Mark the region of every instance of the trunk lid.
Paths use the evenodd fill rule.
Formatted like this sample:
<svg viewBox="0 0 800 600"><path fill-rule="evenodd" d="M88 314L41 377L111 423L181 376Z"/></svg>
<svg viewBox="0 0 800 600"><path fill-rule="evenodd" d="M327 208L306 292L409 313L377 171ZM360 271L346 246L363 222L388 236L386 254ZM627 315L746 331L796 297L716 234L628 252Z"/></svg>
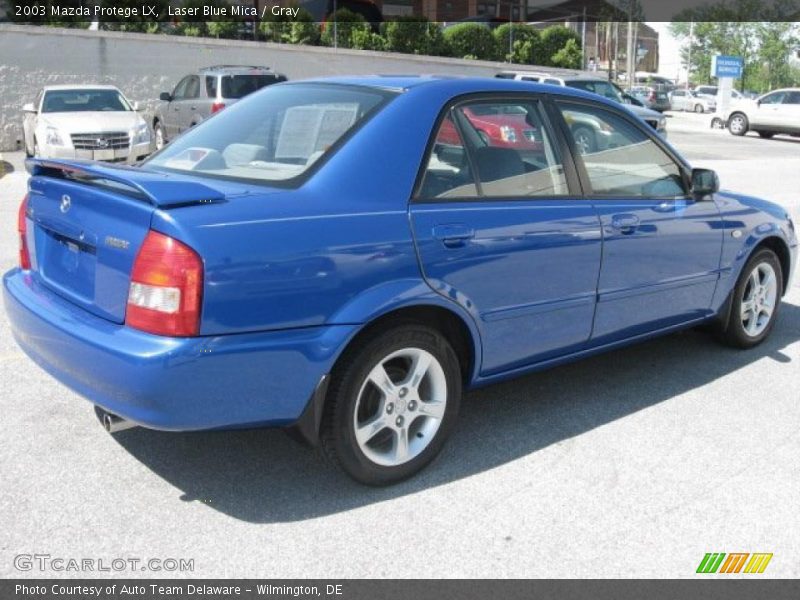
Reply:
<svg viewBox="0 0 800 600"><path fill-rule="evenodd" d="M155 210L189 205L221 202L226 199L222 193L188 178L146 172L133 168L111 167L88 162L40 160L33 159L26 163L30 173L28 208L28 242L31 254L33 275L55 292L96 315L117 323L124 323L131 273L137 253L150 228L152 216Z"/></svg>

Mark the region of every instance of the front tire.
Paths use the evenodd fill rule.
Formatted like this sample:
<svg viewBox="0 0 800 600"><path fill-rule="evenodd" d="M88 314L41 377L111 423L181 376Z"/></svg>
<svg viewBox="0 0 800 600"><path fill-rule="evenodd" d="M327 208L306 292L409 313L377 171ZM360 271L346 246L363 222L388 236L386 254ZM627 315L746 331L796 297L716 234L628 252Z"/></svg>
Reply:
<svg viewBox="0 0 800 600"><path fill-rule="evenodd" d="M573 129L573 136L576 147L581 155L585 155L595 152L597 148L597 145L594 132L588 127L582 126L578 126Z"/></svg>
<svg viewBox="0 0 800 600"><path fill-rule="evenodd" d="M779 310L783 289L782 269L776 253L767 248L763 248L755 253L744 266L733 292L732 303L727 325L720 333L723 342L731 346L744 349L753 347L763 342L771 333Z"/></svg>
<svg viewBox="0 0 800 600"><path fill-rule="evenodd" d="M749 123L747 117L741 113L734 113L730 118L728 124L728 128L731 134L737 136L744 136L747 132L749 128Z"/></svg>
<svg viewBox="0 0 800 600"><path fill-rule="evenodd" d="M697 113L702 113L704 112L704 108L702 104L696 104L694 108L694 112Z"/></svg>
<svg viewBox="0 0 800 600"><path fill-rule="evenodd" d="M333 371L322 423L321 438L323 451L330 460L358 482L369 485L387 485L399 482L419 472L438 455L451 431L458 414L462 392L460 367L452 346L435 330L421 325L409 324L398 326L356 343L348 349Z"/></svg>

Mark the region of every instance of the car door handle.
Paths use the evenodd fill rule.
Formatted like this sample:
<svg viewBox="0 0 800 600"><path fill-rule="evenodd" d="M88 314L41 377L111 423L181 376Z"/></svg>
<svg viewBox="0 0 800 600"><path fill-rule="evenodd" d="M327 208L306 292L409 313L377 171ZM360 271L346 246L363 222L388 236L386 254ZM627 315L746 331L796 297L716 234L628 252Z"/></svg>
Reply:
<svg viewBox="0 0 800 600"><path fill-rule="evenodd" d="M189 108L193 111L197 110L196 109L196 106L192 106Z"/></svg>
<svg viewBox="0 0 800 600"><path fill-rule="evenodd" d="M462 224L448 224L444 225L435 225L432 231L432 236L441 241L443 245L449 248L463 247L469 239L473 238L475 234L474 230Z"/></svg>
<svg viewBox="0 0 800 600"><path fill-rule="evenodd" d="M612 228L626 235L634 233L640 224L640 220L638 216L631 214L619 214L613 216L611 223Z"/></svg>

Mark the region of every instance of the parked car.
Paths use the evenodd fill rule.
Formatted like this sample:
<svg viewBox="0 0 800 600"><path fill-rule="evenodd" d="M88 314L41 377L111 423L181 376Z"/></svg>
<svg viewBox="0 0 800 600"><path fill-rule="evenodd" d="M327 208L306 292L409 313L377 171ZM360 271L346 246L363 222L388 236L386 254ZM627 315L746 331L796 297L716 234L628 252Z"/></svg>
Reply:
<svg viewBox="0 0 800 600"><path fill-rule="evenodd" d="M495 78L535 82L570 87L598 94L617 103L623 104L634 114L647 123L666 138L666 117L646 107L636 98L627 94L613 83L596 75L579 72L555 72L549 73L524 70L507 70L497 73Z"/></svg>
<svg viewBox="0 0 800 600"><path fill-rule="evenodd" d="M668 90L650 86L634 86L630 88L630 93L644 103L646 107L662 113L671 109Z"/></svg>
<svg viewBox="0 0 800 600"><path fill-rule="evenodd" d="M800 88L788 88L767 93L754 100L743 100L730 109L727 115L723 115L727 122L730 133L739 136L743 136L749 131L754 131L764 138L770 138L777 134L789 134L795 136L800 136Z"/></svg>
<svg viewBox="0 0 800 600"><path fill-rule="evenodd" d="M758 345L770 334L799 251L795 228L783 207L748 196L720 192L714 171L693 168L651 128L616 102L575 89L486 78L356 77L288 83L259 91L181 136L135 170L79 161L30 159L30 189L19 210L20 265L3 276L4 304L16 342L46 371L93 402L110 432L134 425L177 431L262 426L291 426L354 478L368 484L389 484L413 475L437 456L457 419L462 391L702 323L711 324L725 342L742 349ZM542 152L490 145L467 116L489 106L497 115L512 107L541 135ZM585 154L577 148L569 122L596 120L609 143ZM443 149L435 142L442 127L454 127L458 141Z"/></svg>
<svg viewBox="0 0 800 600"><path fill-rule="evenodd" d="M167 143L183 132L247 95L264 87L287 80L286 76L272 71L268 67L219 65L202 69L181 79L172 92L161 92L160 101L153 119L156 149L160 149Z"/></svg>
<svg viewBox="0 0 800 600"><path fill-rule="evenodd" d="M44 87L37 95L35 102L23 105L23 135L26 155L44 158L76 158L129 163L140 161L152 152L151 133L149 125L137 111L138 105L128 101L118 88L107 85L61 85Z"/></svg>
<svg viewBox="0 0 800 600"><path fill-rule="evenodd" d="M669 94L669 98L672 110L679 111L690 111L698 113L712 112L716 112L716 97L703 94L698 94L692 90L676 89Z"/></svg>
<svg viewBox="0 0 800 600"><path fill-rule="evenodd" d="M719 90L718 86L710 85L701 85L695 87L693 91L695 94L709 96L716 98ZM732 101L747 100L747 96L735 89L731 89L731 97Z"/></svg>
<svg viewBox="0 0 800 600"><path fill-rule="evenodd" d="M526 121L527 112L524 107L511 105L503 106L482 105L464 109L464 115L475 129L486 145L498 147L508 147L527 150L542 150L542 145L540 139L541 135L534 126ZM446 120L437 137L437 142L443 144L456 145L460 142L459 134L454 124Z"/></svg>

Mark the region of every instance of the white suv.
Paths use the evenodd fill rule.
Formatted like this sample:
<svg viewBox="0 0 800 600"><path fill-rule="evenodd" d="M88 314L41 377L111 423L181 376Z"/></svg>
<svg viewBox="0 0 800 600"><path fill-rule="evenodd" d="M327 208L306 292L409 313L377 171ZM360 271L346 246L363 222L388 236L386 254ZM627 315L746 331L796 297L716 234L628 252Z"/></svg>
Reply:
<svg viewBox="0 0 800 600"><path fill-rule="evenodd" d="M770 92L754 100L746 100L738 103L728 111L728 115L722 115L727 121L730 133L737 136L742 136L750 131L754 131L764 138L770 138L777 134L789 134L795 136L800 136L800 88L788 88Z"/></svg>
<svg viewBox="0 0 800 600"><path fill-rule="evenodd" d="M666 118L660 113L642 106L640 101L629 96L613 83L606 79L593 74L588 74L577 71L569 73L556 72L514 71L500 71L495 76L496 78L513 79L575 88L594 93L624 105L628 110L648 124L662 136L666 139Z"/></svg>

